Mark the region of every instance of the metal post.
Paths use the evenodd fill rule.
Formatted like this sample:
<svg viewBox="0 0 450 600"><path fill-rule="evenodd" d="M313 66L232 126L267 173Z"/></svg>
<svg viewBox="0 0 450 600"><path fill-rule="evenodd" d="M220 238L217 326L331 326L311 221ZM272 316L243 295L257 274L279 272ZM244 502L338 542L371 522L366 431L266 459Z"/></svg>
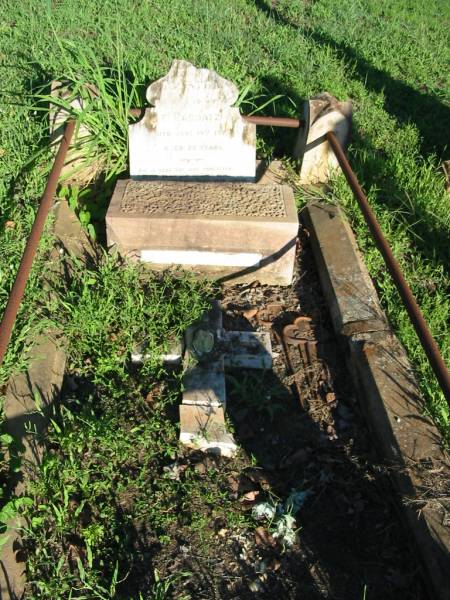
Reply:
<svg viewBox="0 0 450 600"><path fill-rule="evenodd" d="M45 224L46 219L54 198L59 178L75 128L75 121L69 120L66 125L61 143L57 153L33 224L9 298L0 325L0 365L3 361L7 347L10 339L16 316L20 306L34 259Z"/></svg>

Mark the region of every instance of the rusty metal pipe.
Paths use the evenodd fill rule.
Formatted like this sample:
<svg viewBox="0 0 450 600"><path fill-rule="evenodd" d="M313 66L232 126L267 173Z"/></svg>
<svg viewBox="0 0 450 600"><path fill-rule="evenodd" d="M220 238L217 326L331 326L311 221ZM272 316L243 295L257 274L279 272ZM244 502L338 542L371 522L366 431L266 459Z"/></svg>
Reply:
<svg viewBox="0 0 450 600"><path fill-rule="evenodd" d="M295 128L299 128L302 124L300 120L292 118L277 117L263 116L248 116L242 115L243 119L248 122L258 125L278 127ZM138 117L142 115L145 109L137 108L133 108L129 110L129 114L133 116Z"/></svg>
<svg viewBox="0 0 450 600"><path fill-rule="evenodd" d="M244 120L251 123L258 125L278 127L293 128L299 128L301 125L301 121L297 119L291 118L278 117L262 116L252 116L254 115L247 116L243 115Z"/></svg>
<svg viewBox="0 0 450 600"><path fill-rule="evenodd" d="M19 267L0 325L0 365L3 361L14 324L26 286L33 262L45 224L48 213L52 205L62 167L75 129L75 121L69 120L66 125L61 143L58 150L45 188Z"/></svg>
<svg viewBox="0 0 450 600"><path fill-rule="evenodd" d="M450 406L450 375L434 339L419 307L408 285L387 241L360 185L334 132L329 131L326 136L343 171L349 185L358 203L368 227L379 250L382 255L387 268L395 284L413 325L446 399Z"/></svg>

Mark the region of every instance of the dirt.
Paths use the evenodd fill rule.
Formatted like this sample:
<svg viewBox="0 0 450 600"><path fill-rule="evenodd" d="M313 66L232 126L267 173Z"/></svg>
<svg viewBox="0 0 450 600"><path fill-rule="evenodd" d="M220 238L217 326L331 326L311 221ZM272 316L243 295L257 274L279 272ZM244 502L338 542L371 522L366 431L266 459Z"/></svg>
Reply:
<svg viewBox="0 0 450 600"><path fill-rule="evenodd" d="M227 411L243 453L236 459L230 460L185 453L181 460L210 491L211 505L193 500L191 511L204 516L208 524L203 532L193 531L191 525L178 526L170 533L173 543L161 548L153 558L153 565L164 575L186 573L174 582L173 597L204 599L265 598L333 598L338 599L385 598L427 598L412 544L399 521L387 471L378 461L360 411L339 344L334 338L326 305L322 296L306 233L301 231L297 269L293 285L288 288L267 287L256 284L224 288L221 299L225 328L231 330L271 330L274 361L273 372L243 371L229 372L227 380ZM256 523L251 516L251 508L266 500L282 501L293 491L307 491L307 498L296 518L297 533L295 544L289 548L273 537L268 522ZM306 364L295 348L290 370L280 341L283 327L301 316L310 316L317 342L317 355ZM222 494L236 503L231 513L219 515ZM230 524L230 514L241 512L247 520L245 525Z"/></svg>

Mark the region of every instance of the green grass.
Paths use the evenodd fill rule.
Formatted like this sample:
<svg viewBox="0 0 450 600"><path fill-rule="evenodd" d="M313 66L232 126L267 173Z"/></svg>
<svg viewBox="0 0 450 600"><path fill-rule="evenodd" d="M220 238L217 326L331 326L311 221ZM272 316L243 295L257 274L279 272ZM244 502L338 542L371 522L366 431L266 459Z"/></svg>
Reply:
<svg viewBox="0 0 450 600"><path fill-rule="evenodd" d="M46 116L41 110L51 79L59 78L82 90L84 82L94 83L103 91L98 99L89 97L89 108L78 115L95 133L87 145L89 155L101 157L109 187L126 165L126 106L143 103L146 84L166 73L173 58L184 58L199 66L213 68L246 91L241 100L242 111L250 113L263 105L264 113L298 117L302 100L325 90L341 99L351 98L355 107L354 136L348 155L369 200L416 296L446 361L450 361L449 311L450 197L445 193L440 161L449 158L450 100L450 5L439 1L325 0L235 0L169 0L149 2L84 0L82 8L75 0L3 0L0 23L0 312L4 308L51 164ZM49 304L44 301L41 288L51 236L46 235L39 250L4 365L0 369L1 389L12 372L26 365L26 342L51 323L64 328L69 342L70 368L86 379L87 391L82 400L56 416L51 435L56 451L45 458L45 473L32 489L33 508L27 508L29 518L43 519L42 525L29 528L30 545L35 547L29 574L36 582L32 597L70 597L60 589L77 589L78 597L114 597L116 560L120 566L118 578L127 559L124 547L114 539L118 526L112 505L98 499L96 486L117 491L129 486L128 475L121 471L120 457L127 453L132 461L142 449L154 456L175 451L175 430L163 417L172 405L178 382L164 394L157 412L142 419L144 389L160 379L159 366L152 363L136 378L127 370L126 357L135 336L146 335L155 348L196 317L210 291L188 279L151 280L145 288L137 272L105 259L97 270L85 272L79 265L69 289L55 282L58 299ZM449 410L344 179L336 178L331 199L345 206L389 318L412 360L428 409L449 442ZM84 498L84 465L89 475L104 464L108 465L98 480L93 481L88 503L105 506L105 516L95 521L101 528L82 532L65 497ZM258 131L259 155L288 155L292 146L294 131ZM67 533L78 526L76 533L92 546L93 561L82 555L83 578L75 558L73 566L53 560L54 555L67 556ZM164 479L150 488L139 479L137 511L142 510L147 492L165 503ZM76 210L90 212L93 220L100 219L105 207L89 197ZM121 409L128 413L136 406L132 424L122 423ZM146 514L156 528L165 509ZM130 427L138 427L135 446L130 443ZM162 428L160 437L152 435L156 427ZM98 391L89 397L90 384ZM109 561L105 572L100 560Z"/></svg>
<svg viewBox="0 0 450 600"><path fill-rule="evenodd" d="M175 522L185 494L191 496L181 483L159 476L163 465L174 460L177 453L177 431L174 420L181 383L178 376L168 377L157 357L166 347L168 339L179 336L186 327L204 312L211 290L210 286L187 275L180 277L166 274L150 278L134 267L122 264L114 257L104 256L96 270L89 270L72 259L67 259L72 272L72 281L59 289L53 313L53 325L68 338L68 372L77 385L52 417L48 438L49 448L28 489L29 503L24 511L27 521L23 536L28 556L29 598L114 598L131 565L137 563L135 523L144 523L164 544L168 527ZM147 351L155 357L138 370L131 367L129 356L135 342L144 338L147 342ZM156 586L157 590L167 587L169 582Z"/></svg>

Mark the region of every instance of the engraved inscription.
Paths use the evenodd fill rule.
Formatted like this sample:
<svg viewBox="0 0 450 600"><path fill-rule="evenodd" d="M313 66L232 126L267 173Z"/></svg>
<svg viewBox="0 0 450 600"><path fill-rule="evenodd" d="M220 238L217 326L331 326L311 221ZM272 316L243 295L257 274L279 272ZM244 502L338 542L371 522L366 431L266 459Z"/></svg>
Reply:
<svg viewBox="0 0 450 600"><path fill-rule="evenodd" d="M175 176L196 178L209 177L218 178L229 177L238 180L253 181L255 176L256 144L256 126L245 121L241 116L238 108L232 106L239 96L238 87L209 69L199 69L186 61L175 59L168 74L150 85L147 91L147 98L153 106L146 109L143 120L129 126L130 176Z"/></svg>
<svg viewBox="0 0 450 600"><path fill-rule="evenodd" d="M285 205L281 186L271 184L229 183L152 182L143 182L130 180L125 190L121 203L121 211L128 214L178 215L182 214L206 216L266 217L277 218L282 218L286 217Z"/></svg>

